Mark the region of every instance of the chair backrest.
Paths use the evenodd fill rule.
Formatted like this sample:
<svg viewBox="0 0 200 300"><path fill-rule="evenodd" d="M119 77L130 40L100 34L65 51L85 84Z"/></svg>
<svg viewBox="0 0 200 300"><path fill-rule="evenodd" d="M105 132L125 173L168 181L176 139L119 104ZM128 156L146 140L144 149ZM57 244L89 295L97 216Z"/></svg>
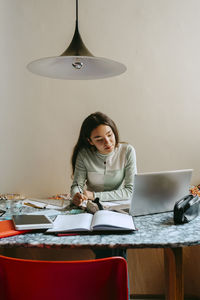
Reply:
<svg viewBox="0 0 200 300"><path fill-rule="evenodd" d="M128 300L128 283L127 264L125 259L121 257L113 257L101 259L81 261L44 261L19 259L2 256L0 254L0 299L3 300L84 300Z"/></svg>

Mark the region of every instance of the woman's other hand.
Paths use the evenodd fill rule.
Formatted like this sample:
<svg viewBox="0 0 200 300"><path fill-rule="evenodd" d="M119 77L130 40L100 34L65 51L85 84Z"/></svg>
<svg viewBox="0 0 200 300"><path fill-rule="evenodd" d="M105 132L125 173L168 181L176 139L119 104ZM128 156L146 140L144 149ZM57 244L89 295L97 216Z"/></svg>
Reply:
<svg viewBox="0 0 200 300"><path fill-rule="evenodd" d="M88 200L87 196L84 194L78 193L77 192L74 196L72 201L74 205L79 206L81 205L84 200Z"/></svg>
<svg viewBox="0 0 200 300"><path fill-rule="evenodd" d="M86 199L93 200L94 200L94 193L90 191L86 190L85 190L83 194L88 198Z"/></svg>

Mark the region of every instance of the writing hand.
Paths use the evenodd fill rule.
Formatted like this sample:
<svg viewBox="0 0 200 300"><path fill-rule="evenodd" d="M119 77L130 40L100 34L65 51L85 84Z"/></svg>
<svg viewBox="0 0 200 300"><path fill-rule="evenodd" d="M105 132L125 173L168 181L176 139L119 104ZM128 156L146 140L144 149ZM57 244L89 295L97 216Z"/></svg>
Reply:
<svg viewBox="0 0 200 300"><path fill-rule="evenodd" d="M73 198L72 201L74 205L79 206L81 205L84 200L88 200L87 196L83 194L80 193L76 193Z"/></svg>

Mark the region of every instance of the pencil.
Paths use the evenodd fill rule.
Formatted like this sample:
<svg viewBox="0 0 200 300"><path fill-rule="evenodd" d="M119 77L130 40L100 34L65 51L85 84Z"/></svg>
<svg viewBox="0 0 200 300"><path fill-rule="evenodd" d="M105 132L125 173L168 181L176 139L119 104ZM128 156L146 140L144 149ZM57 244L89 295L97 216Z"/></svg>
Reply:
<svg viewBox="0 0 200 300"><path fill-rule="evenodd" d="M82 192L78 183L77 181L76 184L78 188L80 194L82 194Z"/></svg>

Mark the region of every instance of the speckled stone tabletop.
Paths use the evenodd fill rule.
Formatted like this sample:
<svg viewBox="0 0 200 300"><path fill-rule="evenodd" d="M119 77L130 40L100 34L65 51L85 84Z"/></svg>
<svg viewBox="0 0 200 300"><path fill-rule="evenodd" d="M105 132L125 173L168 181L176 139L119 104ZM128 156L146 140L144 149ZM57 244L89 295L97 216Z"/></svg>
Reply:
<svg viewBox="0 0 200 300"><path fill-rule="evenodd" d="M98 248L102 247L117 248L164 248L168 247L172 248L196 245L200 244L200 216L189 223L181 225L174 225L173 220L173 212L164 213L137 217L133 219L138 230L132 233L126 234L113 234L91 235L79 235L58 237L53 235L41 233L28 233L24 234L0 239L0 248L26 247L49 248Z"/></svg>

